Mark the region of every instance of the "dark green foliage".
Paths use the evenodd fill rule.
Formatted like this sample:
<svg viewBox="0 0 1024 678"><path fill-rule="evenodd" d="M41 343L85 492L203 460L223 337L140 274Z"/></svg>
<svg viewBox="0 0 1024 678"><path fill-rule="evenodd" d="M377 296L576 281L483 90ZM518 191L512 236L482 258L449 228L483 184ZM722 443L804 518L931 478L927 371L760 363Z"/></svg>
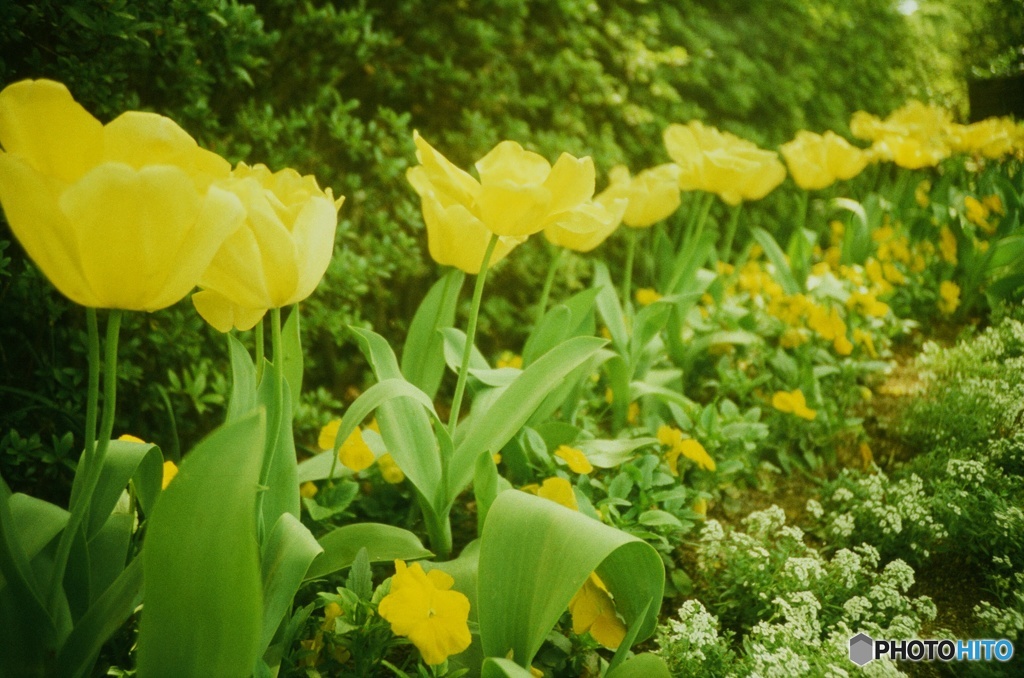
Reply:
<svg viewBox="0 0 1024 678"><path fill-rule="evenodd" d="M404 178L415 157L411 137L414 128L460 166L467 166L502 139L514 139L554 160L561 151L594 157L601 177L618 161L636 170L668 160L660 138L665 125L697 117L767 145L787 141L798 128L842 130L856 107L884 113L903 101L888 76L909 54L898 52L908 29L888 0L775 1L505 0L481 3L398 0L389 3L202 0L93 0L0 2L0 86L27 77L51 77L67 84L76 98L104 121L129 108L153 110L173 118L205 145L231 159L312 173L345 199L333 261L319 290L303 305L308 391L323 387L336 397L363 380L363 365L345 331L346 324L371 325L391 340L400 340L423 292L438 274L427 256L418 201ZM43 441L81 431L83 385L67 381L84 378L83 313L52 291L15 244L4 252L12 261L0 265L0 384L0 429ZM122 414L115 432L131 432L173 450L175 434L185 450L218 421L225 384L224 340L198 320L187 300L167 311L128 318L123 347ZM483 346L517 346L549 261L537 243L529 243L496 275L481 328L500 340L483 340ZM569 258L570 281L588 276L585 259ZM5 462L0 471L17 485L28 481ZM47 399L44 406L11 389L30 391ZM768 201L772 214L785 213L784 203ZM307 412L309 428L327 417ZM313 433L300 428L300 445ZM176 435L166 405L173 409ZM4 226L0 240L12 240Z"/></svg>

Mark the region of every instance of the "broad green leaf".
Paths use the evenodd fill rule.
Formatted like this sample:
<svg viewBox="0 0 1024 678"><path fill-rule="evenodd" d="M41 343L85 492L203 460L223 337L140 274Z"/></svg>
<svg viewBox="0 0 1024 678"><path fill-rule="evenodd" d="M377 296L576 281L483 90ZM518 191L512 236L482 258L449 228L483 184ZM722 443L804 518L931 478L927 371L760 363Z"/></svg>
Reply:
<svg viewBox="0 0 1024 678"><path fill-rule="evenodd" d="M697 279L698 273L708 260L714 250L715 241L718 235L713 231L705 231L694 245L680 248L669 271L670 275L663 279L665 295L687 295L693 292ZM681 302L676 301L677 308L685 316L685 311Z"/></svg>
<svg viewBox="0 0 1024 678"><path fill-rule="evenodd" d="M478 534L482 533L483 526L485 522L487 513L498 493L498 471L492 455L487 453L481 453L476 463L473 487L477 508Z"/></svg>
<svg viewBox="0 0 1024 678"><path fill-rule="evenodd" d="M525 342L522 353L523 365L527 366L540 356L569 337L571 330L572 312L567 306L559 304L548 310L533 329Z"/></svg>
<svg viewBox="0 0 1024 678"><path fill-rule="evenodd" d="M129 505L125 495L125 501L119 504L109 516L105 525L88 541L88 553L90 606L116 579L124 569L127 563L135 514ZM83 563L71 563L70 566L77 567Z"/></svg>
<svg viewBox="0 0 1024 678"><path fill-rule="evenodd" d="M513 661L527 668L546 637L591 573L596 571L614 598L617 611L629 626L639 619L638 641L653 635L664 588L664 566L656 550L644 541L552 502L518 491L501 492L491 507L481 540L479 568L479 621L482 644L486 656L504 658L511 649Z"/></svg>
<svg viewBox="0 0 1024 678"><path fill-rule="evenodd" d="M234 335L228 334L230 359L232 374L232 388L227 410L226 421L231 422L239 419L249 414L256 406L257 383L256 374L256 368L248 351Z"/></svg>
<svg viewBox="0 0 1024 678"><path fill-rule="evenodd" d="M438 421L438 429L443 429L434 412L431 398L408 382L404 394L411 397L401 397L397 386L394 394L378 403L377 418L383 439L390 454L409 480L428 501L434 511L443 503L445 494L441 450L431 420ZM378 382L405 380L391 348L383 337L368 330L352 328L362 351L367 358ZM353 427L363 419L359 418L353 422Z"/></svg>
<svg viewBox="0 0 1024 678"><path fill-rule="evenodd" d="M527 669L520 666L510 659L492 657L488 657L483 662L481 674L481 678L532 678L533 674Z"/></svg>
<svg viewBox="0 0 1024 678"><path fill-rule="evenodd" d="M644 653L631 657L618 666L612 669L606 674L605 678L671 678L671 674L665 661L661 656L650 653Z"/></svg>
<svg viewBox="0 0 1024 678"><path fill-rule="evenodd" d="M752 234L756 241L760 244L766 255L775 268L775 278L787 294L796 294L800 292L801 288L793 274L783 252L770 233L759 227L752 228Z"/></svg>
<svg viewBox="0 0 1024 678"><path fill-rule="evenodd" d="M623 311L606 265L599 260L594 262L594 277L593 286L599 290L595 300L597 310L609 332L616 349L620 354L625 355L629 340L629 333L626 326Z"/></svg>
<svg viewBox="0 0 1024 678"><path fill-rule="evenodd" d="M287 379L283 379L282 402L279 409L275 394L275 381L279 376L280 366L276 363L266 363L257 396L257 404L265 408L268 426L273 427L277 422L276 437L271 439L276 431L268 427L267 437L262 463L266 466L269 458L269 470L266 475L267 483L262 501L262 524L269 530L285 512L297 517L301 514L297 462L292 424L291 386Z"/></svg>
<svg viewBox="0 0 1024 678"><path fill-rule="evenodd" d="M32 559L64 529L70 516L67 510L45 501L19 492L9 496L9 506L17 536L28 560ZM5 580L0 572L0 589L4 586Z"/></svg>
<svg viewBox="0 0 1024 678"><path fill-rule="evenodd" d="M176 477L161 494L149 520L142 555L145 580L145 606L140 623L137 658L139 675L212 676L242 676L251 672L258 655L263 610L259 552L256 533L255 506L266 424L263 412L258 412L216 430L185 457Z"/></svg>
<svg viewBox="0 0 1024 678"><path fill-rule="evenodd" d="M496 453L514 436L544 399L566 376L606 344L604 340L591 337L576 337L565 342L547 353L531 365L508 387L487 411L475 413L465 437L460 440L451 462L448 503L452 502L471 480L478 455L484 452Z"/></svg>
<svg viewBox="0 0 1024 678"><path fill-rule="evenodd" d="M406 530L388 525L373 523L358 523L338 528L320 538L319 542L324 552L314 560L305 575L306 580L318 578L349 567L353 562L361 549L365 548L371 562L393 561L397 559L406 560L415 560L429 557L434 554L423 547L422 543L416 535Z"/></svg>
<svg viewBox="0 0 1024 678"><path fill-rule="evenodd" d="M299 306L295 303L282 329L282 349L284 377L289 387L292 405L289 411L294 415L300 405L303 377L303 353L301 343L301 326Z"/></svg>
<svg viewBox="0 0 1024 678"><path fill-rule="evenodd" d="M634 330L630 342L630 362L635 365L638 361L641 354L648 345L661 331L665 326L673 306L666 302L658 302L641 309L634 318Z"/></svg>
<svg viewBox="0 0 1024 678"><path fill-rule="evenodd" d="M636 450L651 445L657 444L657 439L649 437L615 440L585 440L579 441L573 445L585 454L592 465L599 468L613 468L622 464L636 456Z"/></svg>
<svg viewBox="0 0 1024 678"><path fill-rule="evenodd" d="M99 480L89 508L88 534L90 538L104 525L130 481L134 481L134 486L140 505L145 513L150 512L162 486L162 474L163 456L157 445L124 440L111 440L109 445Z"/></svg>
<svg viewBox="0 0 1024 678"><path fill-rule="evenodd" d="M78 622L60 650L56 663L61 669L61 675L79 676L88 674L102 646L121 628L142 600L143 576L143 563L141 558L135 558L119 575L115 581L102 593Z"/></svg>
<svg viewBox="0 0 1024 678"><path fill-rule="evenodd" d="M830 211L844 210L850 212L854 217L846 227L842 247L842 264L863 264L871 250L871 231L866 210L862 204L854 200L846 198L835 198L829 204Z"/></svg>
<svg viewBox="0 0 1024 678"><path fill-rule="evenodd" d="M443 339L445 361L453 372L458 373L461 365L466 343L466 336L464 332L456 328L446 328L441 331ZM489 370L490 366L486 359L476 346L472 346L470 356L469 369L482 370Z"/></svg>
<svg viewBox="0 0 1024 678"><path fill-rule="evenodd" d="M322 553L323 549L306 527L293 515L286 513L281 515L263 547L261 569L263 584L264 609L259 643L260 653L268 647L280 623L291 610L293 600L313 560Z"/></svg>
<svg viewBox="0 0 1024 678"><path fill-rule="evenodd" d="M466 275L458 269L453 269L432 286L413 317L402 353L401 372L406 378L432 398L435 396L444 373L445 364L443 347L444 343L440 330L454 325L458 298Z"/></svg>
<svg viewBox="0 0 1024 678"><path fill-rule="evenodd" d="M677 391L663 387L650 384L643 382L634 382L630 385L631 397L635 400L645 396L652 396L666 403L673 403L682 407L687 414L694 412L697 408L695 403Z"/></svg>

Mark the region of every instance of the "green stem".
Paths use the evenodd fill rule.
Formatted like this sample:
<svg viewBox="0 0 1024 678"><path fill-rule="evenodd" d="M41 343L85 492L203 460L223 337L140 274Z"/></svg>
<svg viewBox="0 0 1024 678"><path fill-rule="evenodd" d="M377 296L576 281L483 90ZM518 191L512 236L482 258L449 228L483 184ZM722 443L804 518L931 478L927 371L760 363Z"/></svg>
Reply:
<svg viewBox="0 0 1024 678"><path fill-rule="evenodd" d="M284 405L284 371L283 342L281 324L281 308L272 308L271 313L271 337L273 365L273 380L274 407L267 425L267 443L260 475L259 489L257 504L257 518L260 529L261 542L265 526L262 518L264 500L269 481L270 474L285 418Z"/></svg>
<svg viewBox="0 0 1024 678"><path fill-rule="evenodd" d="M730 220L728 221L725 237L719 259L727 264L731 260L731 256L733 243L738 227L739 218L743 204L742 202L731 208Z"/></svg>
<svg viewBox="0 0 1024 678"><path fill-rule="evenodd" d="M627 248L625 265L622 286L622 300L623 308L628 310L632 308L631 297L631 293L633 270L636 246L637 234L635 229L629 228L627 236Z"/></svg>
<svg viewBox="0 0 1024 678"><path fill-rule="evenodd" d="M691 222L690 227L676 254L675 261L676 265L668 286L662 293L667 294L674 294L684 272L684 267L679 264L685 260L683 256L684 250L688 247L692 248L696 246L703 232L704 226L709 214L711 206L716 195L708 192L700 206L700 210L695 220Z"/></svg>
<svg viewBox="0 0 1024 678"><path fill-rule="evenodd" d="M264 320L262 317L255 326L255 343L256 365L256 379L257 385L261 381L264 367L264 353L265 349L264 332Z"/></svg>
<svg viewBox="0 0 1024 678"><path fill-rule="evenodd" d="M100 359L100 345L97 316L94 308L88 307L86 312L88 335L88 386L86 423L83 437L84 445L82 460L82 479L85 479L87 470L93 462L95 455L95 445L97 432ZM73 509L77 502L81 491L81 483L73 483L70 505Z"/></svg>
<svg viewBox="0 0 1024 678"><path fill-rule="evenodd" d="M450 509L441 515L435 514L428 500L418 493L417 494L430 546L438 560L446 560L451 554L453 543L449 515Z"/></svg>
<svg viewBox="0 0 1024 678"><path fill-rule="evenodd" d="M548 271L543 286L535 322L535 326L538 325L546 312L554 280L565 248L556 248L548 243L548 248L551 252Z"/></svg>
<svg viewBox="0 0 1024 678"><path fill-rule="evenodd" d="M454 438L455 432L465 388L469 364L474 344L477 322L482 298L482 294L490 260L499 238L498 234L492 234L483 258L480 270L475 284L466 335L466 343L464 349L448 424L449 434Z"/></svg>
<svg viewBox="0 0 1024 678"><path fill-rule="evenodd" d="M56 618L63 588L63 582L74 538L82 527L88 516L92 497L98 484L106 454L111 438L116 408L117 354L119 333L122 315L122 310L112 309L108 320L103 371L104 394L103 405L103 413L99 441L92 457L84 471L84 481L76 502L72 508L68 523L61 535L54 563L48 607L52 616Z"/></svg>

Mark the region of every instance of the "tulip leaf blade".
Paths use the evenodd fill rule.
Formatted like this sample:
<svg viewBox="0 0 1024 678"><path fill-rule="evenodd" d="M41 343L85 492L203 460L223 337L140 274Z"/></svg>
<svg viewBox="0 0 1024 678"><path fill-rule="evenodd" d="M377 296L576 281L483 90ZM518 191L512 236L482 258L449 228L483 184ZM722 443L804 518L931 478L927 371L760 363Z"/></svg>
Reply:
<svg viewBox="0 0 1024 678"><path fill-rule="evenodd" d="M463 286L465 275L461 270L452 269L432 286L418 308L410 324L401 359L401 374L433 399L436 394L445 370L444 341L440 331L454 324L459 294Z"/></svg>

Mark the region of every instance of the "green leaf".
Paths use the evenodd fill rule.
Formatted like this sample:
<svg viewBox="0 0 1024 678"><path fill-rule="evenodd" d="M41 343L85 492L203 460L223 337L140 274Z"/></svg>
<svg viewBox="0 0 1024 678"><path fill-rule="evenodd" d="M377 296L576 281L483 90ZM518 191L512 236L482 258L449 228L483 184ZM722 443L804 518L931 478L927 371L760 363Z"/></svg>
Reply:
<svg viewBox="0 0 1024 678"><path fill-rule="evenodd" d="M683 527L678 518L665 511L659 510L649 510L640 514L637 521L642 525L655 527L660 526L669 526L679 528Z"/></svg>
<svg viewBox="0 0 1024 678"><path fill-rule="evenodd" d="M640 438L613 440L585 440L577 442L574 446L579 449L585 454L592 465L599 468L613 468L622 464L635 457L637 449L658 443L657 438L645 437Z"/></svg>
<svg viewBox="0 0 1024 678"><path fill-rule="evenodd" d="M479 453L497 453L518 432L549 393L559 385L566 376L606 344L605 340L589 337L576 337L565 342L547 353L530 366L503 392L486 412L475 412L471 421L466 426L467 432L455 449L451 464L448 503L452 502L471 480Z"/></svg>
<svg viewBox="0 0 1024 678"><path fill-rule="evenodd" d="M456 328L446 328L441 331L443 339L445 361L453 372L458 373L461 365L466 342L466 336L464 332ZM471 350L469 368L473 370L487 370L491 369L486 359L475 345Z"/></svg>
<svg viewBox="0 0 1024 678"><path fill-rule="evenodd" d="M88 535L91 539L99 529L103 527L126 487L132 480L142 509L148 514L159 495L162 483L163 456L157 445L124 440L111 440L109 445L99 480L89 507Z"/></svg>
<svg viewBox="0 0 1024 678"><path fill-rule="evenodd" d="M620 665L612 669L606 674L605 678L671 678L671 674L667 665L661 656L650 653L643 653L632 657L626 660Z"/></svg>
<svg viewBox="0 0 1024 678"><path fill-rule="evenodd" d="M270 466L267 478L268 487L263 489L262 515L263 525L269 528L277 523L280 516L287 513L299 518L301 508L296 454L292 424L291 384L285 379L283 383L283 399L280 412L276 412L278 407L274 384L281 366L276 363L266 363L257 395L257 404L265 409L268 422L274 422L278 416L280 420L275 441L270 439L274 432L268 430L262 463L266 463L266 458L270 458Z"/></svg>
<svg viewBox="0 0 1024 678"><path fill-rule="evenodd" d="M377 417L382 437L390 454L409 480L427 500L428 505L435 511L443 504L445 495L441 450L431 420L437 422L439 430L444 428L436 417L431 398L408 382L402 393L396 385L394 395L379 402ZM385 339L372 331L352 328L362 351L367 358L378 382L405 380L393 352ZM361 417L353 425L360 423ZM403 394L410 397L398 397Z"/></svg>
<svg viewBox="0 0 1024 678"><path fill-rule="evenodd" d="M559 304L548 310L533 329L525 342L522 353L523 365L527 366L541 355L568 338L571 329L572 313L567 306Z"/></svg>
<svg viewBox="0 0 1024 678"><path fill-rule="evenodd" d="M300 332L301 326L299 306L295 303L282 329L282 351L284 376L289 388L292 404L290 411L293 417L300 404L303 378L303 355Z"/></svg>
<svg viewBox="0 0 1024 678"><path fill-rule="evenodd" d="M476 464L473 487L477 508L478 534L482 533L488 511L498 493L498 471L492 455L488 453L481 453L477 460Z"/></svg>
<svg viewBox="0 0 1024 678"><path fill-rule="evenodd" d="M56 666L60 667L62 675L77 676L88 674L101 648L123 625L142 600L143 577L143 560L136 557L120 574L79 620L62 647L56 661Z"/></svg>
<svg viewBox="0 0 1024 678"><path fill-rule="evenodd" d="M135 512L124 501L124 505L119 504L109 516L105 525L92 536L88 543L89 595L91 604L114 582L124 569L127 562L132 532L135 520ZM77 562L68 564L71 567L79 567L85 564Z"/></svg>
<svg viewBox="0 0 1024 678"><path fill-rule="evenodd" d="M286 513L280 516L263 547L262 561L261 565L264 607L259 645L261 655L267 647L281 622L291 610L292 603L310 565L317 556L323 553L323 549L306 527L293 515Z"/></svg>
<svg viewBox="0 0 1024 678"><path fill-rule="evenodd" d="M239 419L247 415L256 407L257 397L257 389L256 368L247 350L235 336L228 334L230 359L232 374L232 388L227 410L226 421L231 422Z"/></svg>
<svg viewBox="0 0 1024 678"><path fill-rule="evenodd" d="M435 396L444 373L445 364L444 353L444 341L440 331L454 324L458 298L466 275L458 269L453 269L432 286L413 317L402 354L401 373L411 382L432 398Z"/></svg>
<svg viewBox="0 0 1024 678"><path fill-rule="evenodd" d="M504 658L511 648L515 662L527 668L546 637L591 573L596 571L614 598L617 611L630 626L639 619L638 641L653 635L664 588L664 567L656 550L646 542L554 503L519 491L501 492L492 505L481 541L479 568L479 621L482 644L486 656Z"/></svg>
<svg viewBox="0 0 1024 678"><path fill-rule="evenodd" d="M629 338L623 311L607 267L604 263L598 260L594 262L594 277L593 286L599 290L598 294L595 300L597 310L609 332L616 350L620 355L626 355Z"/></svg>
<svg viewBox="0 0 1024 678"><path fill-rule="evenodd" d="M373 523L358 523L338 528L320 538L319 542L324 552L313 561L305 575L306 580L322 577L346 568L352 565L360 550L365 548L371 562L393 561L397 559L406 560L415 560L429 557L434 554L423 547L422 543L416 535L406 530L388 525Z"/></svg>
<svg viewBox="0 0 1024 678"><path fill-rule="evenodd" d="M520 666L510 659L491 657L484 659L481 674L481 678L532 678L533 674L527 669Z"/></svg>
<svg viewBox="0 0 1024 678"><path fill-rule="evenodd" d="M756 241L760 244L766 255L775 268L775 277L786 293L791 295L799 293L801 289L781 249L771 234L759 227L752 228L752 234Z"/></svg>
<svg viewBox="0 0 1024 678"><path fill-rule="evenodd" d="M871 250L871 231L866 210L862 204L854 200L846 198L835 198L829 204L830 211L844 210L850 212L854 217L845 229L842 250L842 264L863 264Z"/></svg>
<svg viewBox="0 0 1024 678"><path fill-rule="evenodd" d="M372 573L369 556L367 549L363 547L358 552L351 566L348 577L346 579L345 587L351 591L358 597L363 600L369 601L372 595L373 590L372 581Z"/></svg>
<svg viewBox="0 0 1024 678"><path fill-rule="evenodd" d="M255 505L266 426L264 413L260 412L218 428L185 457L175 479L162 493L149 520L142 554L146 592L138 639L138 668L140 675L161 675L171 671L177 676L249 675L258 655L263 610L259 552L256 534Z"/></svg>

